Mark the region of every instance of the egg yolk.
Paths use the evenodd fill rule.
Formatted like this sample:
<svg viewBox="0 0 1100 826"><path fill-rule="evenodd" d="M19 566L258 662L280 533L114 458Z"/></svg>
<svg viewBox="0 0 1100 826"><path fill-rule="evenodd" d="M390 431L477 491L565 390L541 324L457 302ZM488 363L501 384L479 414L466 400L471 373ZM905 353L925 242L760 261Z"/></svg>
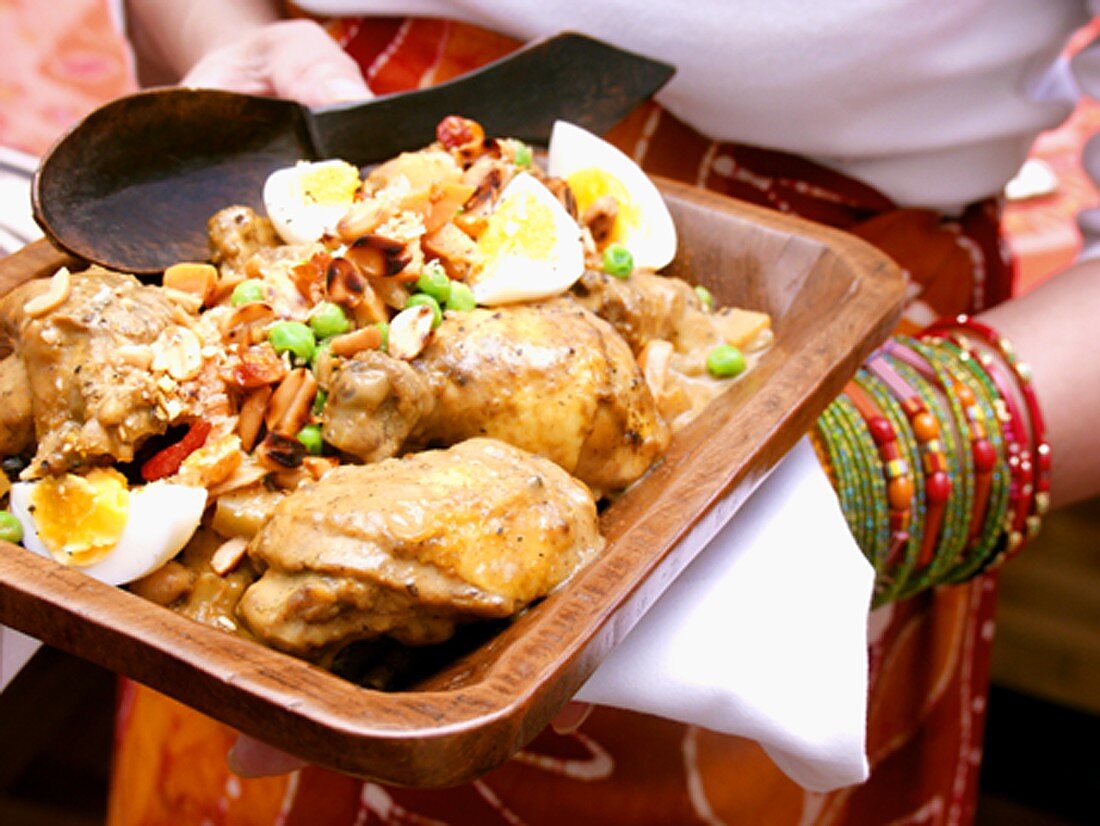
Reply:
<svg viewBox="0 0 1100 826"><path fill-rule="evenodd" d="M348 162L314 167L301 176L300 182L302 198L307 202L327 205L349 203L353 200L360 183L358 170Z"/></svg>
<svg viewBox="0 0 1100 826"><path fill-rule="evenodd" d="M31 512L40 539L58 561L64 564L89 565L102 559L116 546L128 521L130 496L125 477L114 469L94 469L84 476L69 474L45 478L36 484L30 495Z"/></svg>
<svg viewBox="0 0 1100 826"><path fill-rule="evenodd" d="M574 172L567 177L567 182L577 202L578 214L582 215L596 201L602 197L610 195L614 198L618 206L616 218L606 243L621 243L640 222L639 208L624 185L618 178L604 170L591 167Z"/></svg>
<svg viewBox="0 0 1100 826"><path fill-rule="evenodd" d="M477 240L478 247L485 261L490 262L504 256L516 256L542 261L549 259L557 241L554 217L549 206L541 202L533 195L524 192L501 202L490 217L485 228Z"/></svg>

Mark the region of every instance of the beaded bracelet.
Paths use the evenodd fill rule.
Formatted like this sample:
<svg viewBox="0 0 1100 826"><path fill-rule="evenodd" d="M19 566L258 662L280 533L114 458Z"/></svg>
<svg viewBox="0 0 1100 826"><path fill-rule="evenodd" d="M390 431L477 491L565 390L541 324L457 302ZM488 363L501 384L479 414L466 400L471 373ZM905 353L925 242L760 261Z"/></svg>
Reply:
<svg viewBox="0 0 1100 826"><path fill-rule="evenodd" d="M962 316L954 322L940 322L918 338L896 337L875 353L820 418L813 433L814 446L829 471L854 537L877 571L875 605L942 583L958 582L1008 558L1033 535L1049 501L1050 448L1029 373L1008 342L985 325Z"/></svg>
<svg viewBox="0 0 1100 826"><path fill-rule="evenodd" d="M937 540L942 530L947 504L953 489L952 476L949 472L947 455L944 449L944 432L939 419L930 411L930 400L903 377L889 361L885 351L880 351L869 360L868 369L884 383L899 401L918 443L925 475L924 482L925 508L924 536L916 562L916 570L926 570L931 564ZM922 383L918 381L915 386L921 387Z"/></svg>
<svg viewBox="0 0 1100 826"><path fill-rule="evenodd" d="M842 394L836 401L836 411L841 422L848 427L849 442L854 446L854 452L863 471L862 478L867 484L865 503L869 509L869 542L864 547L869 549L871 562L877 568L884 559L889 548L890 528L886 480L878 468L879 457L873 437L865 421L849 398Z"/></svg>
<svg viewBox="0 0 1100 826"><path fill-rule="evenodd" d="M890 547L879 570L879 586L876 596L876 604L896 598L904 587L915 564L923 541L925 519L924 478L919 449L908 426L907 417L897 401L877 378L862 367L847 389L847 394L865 418L884 458L883 467L887 475L892 534Z"/></svg>
<svg viewBox="0 0 1100 826"><path fill-rule="evenodd" d="M1052 453L1046 434L1045 422L1033 383L1030 367L1020 360L1011 342L988 325L967 315L960 315L952 320L939 320L928 331L935 334L945 334L957 339L963 335L961 331L971 334L990 346L1012 373L1027 410L1031 433L1030 446L1027 456L1029 460L1034 456L1034 466L1025 469L1033 475L1032 488L1028 492L1031 497L1028 510L1018 531L1022 529L1027 539L1033 538L1039 531L1042 516L1050 509L1050 481ZM1007 550L1004 558L1012 556L1022 547L1023 540ZM1005 403L1011 403L1012 393L1005 393Z"/></svg>
<svg viewBox="0 0 1100 826"><path fill-rule="evenodd" d="M952 341L940 341L936 350L957 367L957 375L971 389L987 423L986 433L996 457L990 477L990 493L983 524L977 537L972 539L964 557L957 566L945 574L943 582L961 582L983 569L995 555L996 550L1011 529L1012 519L1010 512L1010 488L1006 441L1001 428L1002 422L998 414L999 394L988 375L969 351Z"/></svg>
<svg viewBox="0 0 1100 826"><path fill-rule="evenodd" d="M971 451L962 449L963 442L969 445L971 438L967 419L959 399L951 390L953 384L952 377L940 362L934 348L912 339L898 339L896 351L899 356L910 354L912 363L920 365L920 370L908 363L902 368L924 376L928 381L925 390L929 407L938 411L944 426L949 475L955 479L940 540L923 576L914 583L915 591L939 581L945 572L960 558L966 547L974 498L974 478Z"/></svg>

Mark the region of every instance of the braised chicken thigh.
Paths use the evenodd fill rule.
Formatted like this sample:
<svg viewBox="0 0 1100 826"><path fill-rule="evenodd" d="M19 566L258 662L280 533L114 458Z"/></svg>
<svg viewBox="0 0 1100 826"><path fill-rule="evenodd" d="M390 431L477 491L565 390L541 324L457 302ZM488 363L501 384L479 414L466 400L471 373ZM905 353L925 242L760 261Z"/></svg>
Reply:
<svg viewBox="0 0 1100 826"><path fill-rule="evenodd" d="M492 439L471 439L445 451L428 451L367 466L342 466L283 500L249 546L249 555L267 570L245 593L237 610L250 630L269 645L319 661L353 641L388 634L407 644L439 642L451 636L456 622L466 619L506 617L553 589L602 547L594 501L586 488L553 463Z"/></svg>
<svg viewBox="0 0 1100 826"><path fill-rule="evenodd" d="M667 447L669 434L628 346L609 324L567 299L447 314L423 352L408 364L374 352L359 355L334 372L325 412L324 439L367 462L404 449L453 444L475 436L490 436L545 456L599 492L619 490L639 478Z"/></svg>
<svg viewBox="0 0 1100 826"><path fill-rule="evenodd" d="M153 354L149 347L174 321L174 306L161 289L143 285L134 277L93 268L83 273L67 274L68 294L52 308L42 302L52 283L40 280L28 282L5 296L0 306L3 342L14 351L0 370L0 390L5 398L18 401L16 407L6 407L0 427L0 453L17 453L27 446L31 421L38 448L30 470L36 475L62 472L107 458L129 462L142 439L165 430L168 419L158 405L155 378L148 368Z"/></svg>

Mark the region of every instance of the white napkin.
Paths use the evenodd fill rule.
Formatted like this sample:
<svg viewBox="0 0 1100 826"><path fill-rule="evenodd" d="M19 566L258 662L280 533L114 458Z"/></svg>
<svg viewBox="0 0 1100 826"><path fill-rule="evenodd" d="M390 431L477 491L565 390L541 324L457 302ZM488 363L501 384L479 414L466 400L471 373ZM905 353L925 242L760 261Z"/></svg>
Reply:
<svg viewBox="0 0 1100 826"><path fill-rule="evenodd" d="M862 782L869 775L865 749L867 678L867 624L874 572L852 539L834 493L807 440L803 439L672 585L576 695L577 700L649 713L758 741L787 776L808 790L822 792Z"/></svg>

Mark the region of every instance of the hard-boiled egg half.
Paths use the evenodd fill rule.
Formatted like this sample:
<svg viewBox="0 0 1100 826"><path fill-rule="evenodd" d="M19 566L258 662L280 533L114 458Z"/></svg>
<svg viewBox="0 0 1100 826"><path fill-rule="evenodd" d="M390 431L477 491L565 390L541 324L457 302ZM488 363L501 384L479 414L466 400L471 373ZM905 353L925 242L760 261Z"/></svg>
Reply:
<svg viewBox="0 0 1100 826"><path fill-rule="evenodd" d="M617 201L618 211L608 242L622 244L632 253L634 264L637 268L662 269L673 260L676 250L676 230L667 207L656 186L633 160L614 146L582 128L564 121L557 121L552 130L548 151L547 171L552 176L565 179L577 200L578 214L583 215L590 205L601 197L610 195Z"/></svg>
<svg viewBox="0 0 1100 826"><path fill-rule="evenodd" d="M337 224L350 208L361 183L359 172L356 167L342 160L328 160L317 162L301 161L294 166L280 169L272 173L265 182L263 197L266 211L275 228L287 244L316 242L324 235L334 233Z"/></svg>
<svg viewBox="0 0 1100 826"><path fill-rule="evenodd" d="M205 488L158 482L130 490L124 476L112 469L95 469L84 475L66 474L30 482L13 483L10 495L11 510L23 525L25 548L80 570L108 584L121 585L142 577L162 566L180 551L197 529L206 504Z"/></svg>
<svg viewBox="0 0 1100 826"><path fill-rule="evenodd" d="M469 281L477 303L489 306L545 298L565 292L584 272L584 255L579 226L550 191L529 173L520 173L515 176L504 189L476 243L484 265Z"/></svg>

